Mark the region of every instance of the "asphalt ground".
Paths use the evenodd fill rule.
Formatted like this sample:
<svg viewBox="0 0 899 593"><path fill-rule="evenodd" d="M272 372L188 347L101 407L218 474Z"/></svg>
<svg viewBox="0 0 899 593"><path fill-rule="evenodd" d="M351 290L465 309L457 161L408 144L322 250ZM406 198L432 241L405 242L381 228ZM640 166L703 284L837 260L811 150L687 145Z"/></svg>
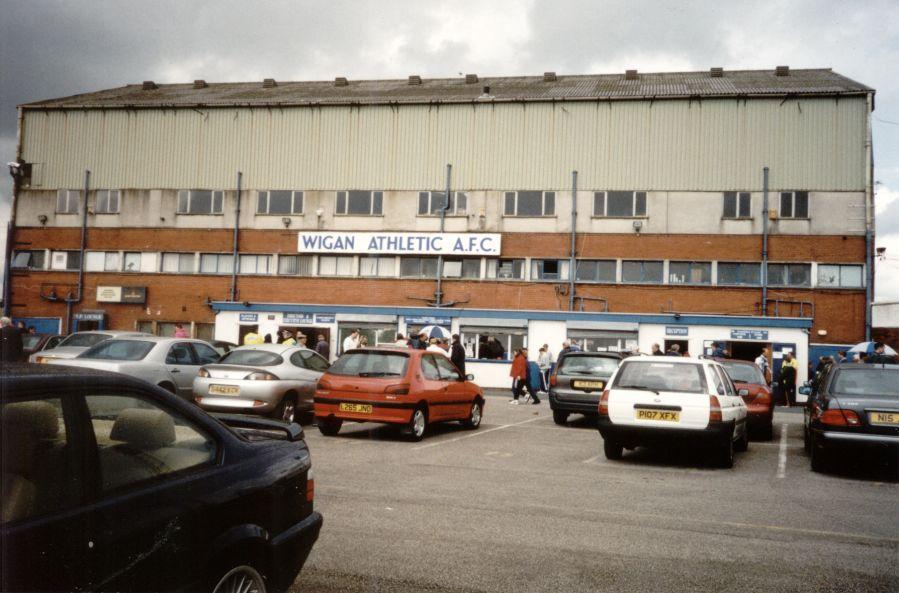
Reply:
<svg viewBox="0 0 899 593"><path fill-rule="evenodd" d="M546 398L537 406L510 406L505 395L488 397L483 424L474 432L453 424L433 426L422 443L406 442L396 429L373 424L346 424L337 438L323 437L314 426L305 427L316 476L316 506L326 518L320 537L292 592L460 592L795 591L899 591L899 490L894 471L875 460L849 464L839 473L813 474L802 446L802 415L791 409L775 413L775 437L769 442L751 441L748 453L738 453L733 469L713 469L695 449L626 451L623 461L605 460L600 435L593 425L574 414L566 428L554 425Z"/></svg>

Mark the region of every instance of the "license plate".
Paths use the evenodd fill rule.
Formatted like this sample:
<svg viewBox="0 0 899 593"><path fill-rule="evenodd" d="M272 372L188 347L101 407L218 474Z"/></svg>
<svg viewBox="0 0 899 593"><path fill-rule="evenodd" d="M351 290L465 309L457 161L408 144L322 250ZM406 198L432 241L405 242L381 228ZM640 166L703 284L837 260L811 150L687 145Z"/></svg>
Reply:
<svg viewBox="0 0 899 593"><path fill-rule="evenodd" d="M637 409L635 412L635 416L636 420L651 420L660 421L679 422L680 412L678 411L663 410L643 409Z"/></svg>
<svg viewBox="0 0 899 593"><path fill-rule="evenodd" d="M869 412L869 421L871 424L882 425L899 425L899 412Z"/></svg>
<svg viewBox="0 0 899 593"><path fill-rule="evenodd" d="M217 395L238 395L240 392L240 387L236 386L218 385L212 384L209 388L209 393Z"/></svg>
<svg viewBox="0 0 899 593"><path fill-rule="evenodd" d="M574 388L587 389L601 389L605 386L603 381L587 381L575 380L571 383Z"/></svg>
<svg viewBox="0 0 899 593"><path fill-rule="evenodd" d="M357 413L370 414L373 412L373 406L368 404L342 403L338 405L340 411Z"/></svg>

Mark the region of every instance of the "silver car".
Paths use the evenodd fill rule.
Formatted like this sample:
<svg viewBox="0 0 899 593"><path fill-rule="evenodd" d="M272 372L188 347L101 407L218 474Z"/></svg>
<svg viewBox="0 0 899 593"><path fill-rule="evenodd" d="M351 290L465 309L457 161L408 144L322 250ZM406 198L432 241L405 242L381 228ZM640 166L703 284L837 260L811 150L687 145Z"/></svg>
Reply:
<svg viewBox="0 0 899 593"><path fill-rule="evenodd" d="M192 383L202 365L216 362L220 356L210 343L194 339L160 337L149 335L115 338L105 340L87 350L75 358L48 360L50 364L82 367L112 371L138 378L159 386L186 399L192 399Z"/></svg>
<svg viewBox="0 0 899 593"><path fill-rule="evenodd" d="M278 344L260 344L238 347L227 354L216 364L205 365L200 371L193 383L193 391L196 402L207 411L227 411L271 416L292 423L299 413L311 413L313 409L313 399L318 379L329 366L328 362L314 351L302 346Z"/></svg>
<svg viewBox="0 0 899 593"><path fill-rule="evenodd" d="M38 363L47 363L54 359L70 359L74 358L100 342L113 338L136 336L149 336L150 334L135 331L111 330L80 331L73 333L60 342L56 347L35 353L29 357L29 362Z"/></svg>

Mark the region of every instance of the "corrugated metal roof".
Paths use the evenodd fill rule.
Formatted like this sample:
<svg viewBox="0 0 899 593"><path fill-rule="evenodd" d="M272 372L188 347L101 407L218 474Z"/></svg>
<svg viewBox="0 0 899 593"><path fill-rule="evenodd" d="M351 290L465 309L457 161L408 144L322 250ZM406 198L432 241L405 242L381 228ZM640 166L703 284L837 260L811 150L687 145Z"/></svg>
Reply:
<svg viewBox="0 0 899 593"><path fill-rule="evenodd" d="M26 104L25 108L94 108L208 106L245 106L334 104L451 103L477 101L484 92L484 87L489 87L489 101L538 101L708 97L774 95L832 95L868 93L874 90L828 69L789 70L789 76L776 76L774 70L724 71L723 77L713 79L709 72L657 73L640 73L638 80L626 80L624 74L604 75L559 75L555 81L545 82L542 76L482 78L476 83L466 84L464 77L448 79L422 79L421 85L410 85L407 79L350 81L347 86L335 86L334 81L278 82L276 87L263 88L263 81L238 83L209 83L205 88L194 88L194 83L157 85L156 89L146 90L139 84Z"/></svg>

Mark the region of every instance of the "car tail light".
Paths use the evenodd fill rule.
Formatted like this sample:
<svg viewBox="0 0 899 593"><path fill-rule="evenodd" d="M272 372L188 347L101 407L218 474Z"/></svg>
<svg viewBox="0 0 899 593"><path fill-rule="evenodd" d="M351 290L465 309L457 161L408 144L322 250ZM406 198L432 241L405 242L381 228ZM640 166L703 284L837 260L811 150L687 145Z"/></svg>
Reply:
<svg viewBox="0 0 899 593"><path fill-rule="evenodd" d="M723 420L721 407L718 398L712 394L709 399L710 408L709 413L709 422L720 422Z"/></svg>
<svg viewBox="0 0 899 593"><path fill-rule="evenodd" d="M278 380L278 377L270 373L266 372L254 372L249 374L244 378L247 380L252 380L256 381L265 380L265 381L272 380Z"/></svg>
<svg viewBox="0 0 899 593"><path fill-rule="evenodd" d="M825 410L820 416L820 420L823 424L835 426L858 426L861 424L860 419L857 413L851 410L833 409L835 410Z"/></svg>
<svg viewBox="0 0 899 593"><path fill-rule="evenodd" d="M329 390L332 388L331 387L330 383L324 380L320 380L317 384L316 388L319 390Z"/></svg>
<svg viewBox="0 0 899 593"><path fill-rule="evenodd" d="M389 394L404 395L409 394L410 388L410 384L393 384L395 385L390 385L385 388L385 393Z"/></svg>
<svg viewBox="0 0 899 593"><path fill-rule="evenodd" d="M598 408L598 414L602 416L609 416L608 404L609 394L609 390L604 390L601 396Z"/></svg>
<svg viewBox="0 0 899 593"><path fill-rule="evenodd" d="M197 374L198 377L204 378L208 378L211 374L204 368L200 368Z"/></svg>
<svg viewBox="0 0 899 593"><path fill-rule="evenodd" d="M558 381L556 373L552 373L550 376L550 386L556 386Z"/></svg>
<svg viewBox="0 0 899 593"><path fill-rule="evenodd" d="M314 499L314 493L315 487L314 474L312 468L310 468L307 473L306 490L306 501L311 503Z"/></svg>

